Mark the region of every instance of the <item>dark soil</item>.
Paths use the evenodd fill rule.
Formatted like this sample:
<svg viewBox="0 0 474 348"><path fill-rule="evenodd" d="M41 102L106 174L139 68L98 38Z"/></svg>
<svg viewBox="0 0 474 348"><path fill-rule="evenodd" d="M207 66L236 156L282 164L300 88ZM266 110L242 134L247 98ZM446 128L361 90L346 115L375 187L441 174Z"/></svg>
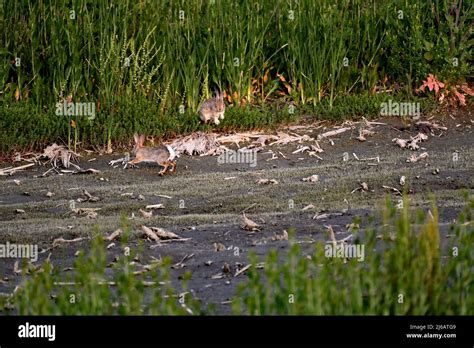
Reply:
<svg viewBox="0 0 474 348"><path fill-rule="evenodd" d="M104 236L121 227L120 216L128 218L133 230L130 246L145 242L141 262L149 263L149 258L170 256L176 264L186 255L194 254L181 269L171 269L175 285L184 272L191 271L190 289L204 304L215 303L218 314L230 313L229 300L234 296L236 285L246 279L245 274L233 278L234 272L247 263L248 252L252 251L263 257L273 247L283 252L289 248L289 242L272 240L273 236L291 228L296 229L296 242L301 243L303 253L311 253L316 240L329 240L324 225L332 225L338 240L349 236L346 226L359 216L364 228L370 215L378 216L388 194L397 203L401 197L384 189L382 184L404 190L399 184L400 175L406 176L410 201L412 208L429 209L432 193L439 208L441 230L444 235L448 234L449 223L455 219L465 203L463 192L472 194L474 186L473 172L474 122L470 108L454 115L445 114L436 117L436 121L448 127L448 131L430 137L417 152L398 148L391 142L394 137L408 138L418 133L414 127L404 129L400 119L380 119L388 125L374 127L376 132L363 143L356 140L357 130L333 137L334 146L327 140L320 140L322 161L305 153L291 154L300 144L267 147L258 156L257 166L252 168L247 164L218 164L216 157L181 157L178 161L177 174L160 176L158 166L145 164L135 168L112 168L107 162L123 155L104 156L92 155L98 159L88 163L91 156L80 159L80 167L100 169L101 174L61 175L54 173L41 177L50 167L38 166L13 175L0 177L0 243L35 243L42 249L50 248L53 240L60 237L70 239L79 236L93 236L95 226ZM90 241L66 244L41 254L38 263L49 255L56 268L72 266L77 249L88 249ZM151 250L152 241L143 240L140 226L144 224L167 229L190 241L166 243ZM0 292L11 292L22 278L13 273L14 259L1 259L0 264ZM100 198L97 202L75 202L76 207L101 207L94 219L69 212L69 201L84 198L83 189ZM249 234L242 229L242 211L248 208L247 216L264 227L261 231ZM164 203L165 209L155 210L152 218L144 219L138 211L148 204ZM314 137L326 130L308 125L294 132ZM416 163L405 163L409 155L428 151L429 157ZM212 279L212 275L220 274L225 263L231 266L231 274L220 279ZM109 260L124 252L118 245L107 251ZM275 179L278 185L260 185L255 182L258 178ZM362 181L368 184L369 192L358 191L351 193ZM312 217L323 212L341 214L318 220ZM302 178L318 174L319 182L303 182ZM219 252L214 251L214 243L222 243L227 249ZM380 161L357 161L353 153L360 159L379 157ZM267 150L272 150L278 158L273 160ZM301 210L309 204L315 205L313 209ZM48 191L55 193L51 198L45 197ZM343 161L344 153L349 155L349 161ZM457 153L458 160L453 162L453 153ZM15 209L23 209L26 213L17 213ZM14 179L20 180L20 186L14 183ZM376 219L376 226L380 226L380 219Z"/></svg>

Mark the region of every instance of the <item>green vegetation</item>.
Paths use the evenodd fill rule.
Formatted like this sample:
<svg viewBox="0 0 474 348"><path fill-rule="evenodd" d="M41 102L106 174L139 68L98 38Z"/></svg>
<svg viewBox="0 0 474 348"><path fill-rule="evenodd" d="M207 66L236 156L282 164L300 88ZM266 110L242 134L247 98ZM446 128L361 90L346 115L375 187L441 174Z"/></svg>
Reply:
<svg viewBox="0 0 474 348"><path fill-rule="evenodd" d="M159 314L168 315L200 314L200 306L187 291L187 283L191 274L186 273L181 284L182 291L177 293L171 284L169 275L170 259L157 260L146 266L146 271L135 262L140 258L140 250L131 250L125 244L130 227L124 222L125 237L121 239L123 254L112 261L107 262L107 255L103 239L96 232L96 237L92 239L91 248L86 256L82 251L74 263L74 273L66 273L47 261L40 267L24 267L23 274L32 273L33 277L25 281L25 286L15 294L14 301L19 314L30 315L139 315L146 314L155 315ZM150 287L154 290L145 303L145 293L146 287ZM142 274L150 275L151 280L144 280ZM113 272L113 279L106 279L109 272Z"/></svg>
<svg viewBox="0 0 474 348"><path fill-rule="evenodd" d="M307 256L302 255L298 245L290 237L291 249L282 260L274 250L265 260L264 271L252 266L248 272L248 281L241 284L233 302L234 314L288 314L292 315L321 314L472 315L474 306L472 246L474 242L474 230L473 219L474 199L467 203L464 210L450 228L448 246L441 242L435 205L427 214L420 210L413 219L410 215L409 201L405 199L403 209L397 209L389 200L383 215L384 226L378 232L372 227L356 232L355 243L365 246L364 260L325 257L325 244L317 243L314 253ZM88 257L82 254L77 259L72 273L66 273L55 268L47 261L40 267L29 266L24 268L24 274L29 267L30 275L26 276L18 291L3 304L23 314L119 314L123 315L140 314L197 314L212 313L212 307L205 308L187 291L190 274L185 275L179 292L170 285L169 260L159 260L147 266L147 272L134 273L145 266L133 261L140 258L140 251L133 251L120 257L112 263L113 276L108 275L105 245L96 230ZM125 252L129 227L123 222L126 233L121 242ZM249 261L254 266L260 261L254 256L250 256ZM375 243L382 243L378 246L375 252Z"/></svg>
<svg viewBox="0 0 474 348"><path fill-rule="evenodd" d="M473 267L472 250L474 239L472 220L473 199L451 229L450 243L446 248L441 246L436 206L432 208L431 213L418 212L415 220L410 217L408 203L406 198L401 212L388 200L381 233L371 228L365 229L363 238L356 237L356 243L364 243L365 256L362 263L356 258L329 258L325 256L325 245L319 242L312 257L302 257L298 244L293 245L283 264L279 264L276 251L267 256L264 277L253 267L249 272L249 282L241 286L234 305L234 310L238 313L257 315L281 314L304 315L473 315L474 301L472 290L474 279L472 272ZM375 243L379 237L383 242L382 251L375 251ZM253 256L250 261L254 265L258 260Z"/></svg>
<svg viewBox="0 0 474 348"><path fill-rule="evenodd" d="M474 5L468 2L454 3L446 0L420 3L395 0L387 2L354 0L334 1L293 0L227 1L206 0L186 1L107 1L73 0L67 1L2 1L0 9L0 117L1 153L32 146L36 147L45 142L60 141L70 145L91 144L111 147L112 143L128 140L134 131L144 131L151 135L164 136L206 128L198 123L196 112L201 102L217 89L227 92L228 118L220 127L252 128L278 124L308 113L320 117L341 118L343 111L331 111L340 107L351 116L378 114L376 103L367 98L366 107L347 110L345 97L361 94L376 97L375 91L398 91L404 99L412 97L412 92L430 72L441 80L458 81L472 74L472 38L470 34ZM96 116L93 121L81 116L55 116L56 104L65 100L95 104ZM287 111L291 104L297 109L290 117Z"/></svg>

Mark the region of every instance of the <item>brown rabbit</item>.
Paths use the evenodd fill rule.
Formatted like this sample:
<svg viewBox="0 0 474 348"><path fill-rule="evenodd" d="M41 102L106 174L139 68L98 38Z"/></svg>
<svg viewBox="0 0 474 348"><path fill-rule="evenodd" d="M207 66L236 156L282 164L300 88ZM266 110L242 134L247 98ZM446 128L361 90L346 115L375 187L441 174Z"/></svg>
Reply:
<svg viewBox="0 0 474 348"><path fill-rule="evenodd" d="M200 119L205 123L212 121L217 125L220 123L220 120L224 119L225 107L223 96L222 92L217 92L215 97L211 99L204 101L199 110L200 114Z"/></svg>
<svg viewBox="0 0 474 348"><path fill-rule="evenodd" d="M162 145L155 147L148 147L143 145L145 140L145 136L136 134L134 136L135 145L132 153L135 153L135 158L128 163L135 165L141 162L155 162L160 166L164 167L159 173L159 175L163 175L171 165L171 168L170 172L175 172L176 168L176 162L173 160L176 158L176 154L172 147L168 145Z"/></svg>

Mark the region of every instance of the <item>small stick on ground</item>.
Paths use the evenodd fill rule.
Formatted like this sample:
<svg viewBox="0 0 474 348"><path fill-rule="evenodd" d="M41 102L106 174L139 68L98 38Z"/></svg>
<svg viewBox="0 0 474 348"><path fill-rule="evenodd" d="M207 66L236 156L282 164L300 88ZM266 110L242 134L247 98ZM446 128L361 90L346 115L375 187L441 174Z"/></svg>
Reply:
<svg viewBox="0 0 474 348"><path fill-rule="evenodd" d="M31 167L35 165L35 163L30 163L28 164L12 168L2 169L0 169L0 175L11 175L18 171Z"/></svg>
<svg viewBox="0 0 474 348"><path fill-rule="evenodd" d="M234 275L234 277L237 277L249 269L252 265L253 264L248 264L248 265L237 271Z"/></svg>

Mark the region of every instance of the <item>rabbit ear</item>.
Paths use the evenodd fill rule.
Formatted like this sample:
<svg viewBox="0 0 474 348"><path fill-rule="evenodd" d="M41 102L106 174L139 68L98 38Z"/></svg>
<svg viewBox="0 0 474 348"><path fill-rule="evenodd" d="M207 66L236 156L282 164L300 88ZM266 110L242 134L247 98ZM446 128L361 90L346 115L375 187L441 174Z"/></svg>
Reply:
<svg viewBox="0 0 474 348"><path fill-rule="evenodd" d="M137 144L139 143L139 137L137 133L135 133L133 137L134 137L134 141L136 145Z"/></svg>
<svg viewBox="0 0 474 348"><path fill-rule="evenodd" d="M142 146L143 146L143 145L145 141L145 134L144 136L143 134L139 136L139 145Z"/></svg>

